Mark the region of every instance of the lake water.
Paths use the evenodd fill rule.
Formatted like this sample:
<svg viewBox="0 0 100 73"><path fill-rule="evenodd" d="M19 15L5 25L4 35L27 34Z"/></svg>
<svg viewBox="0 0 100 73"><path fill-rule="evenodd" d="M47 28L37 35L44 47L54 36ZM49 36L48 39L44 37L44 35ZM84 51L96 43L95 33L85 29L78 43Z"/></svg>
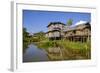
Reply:
<svg viewBox="0 0 100 73"><path fill-rule="evenodd" d="M27 48L26 48L24 53L23 56L23 62L31 62L44 61L48 61L49 59L47 55L47 53L44 49L36 48L38 47L33 44L29 44Z"/></svg>

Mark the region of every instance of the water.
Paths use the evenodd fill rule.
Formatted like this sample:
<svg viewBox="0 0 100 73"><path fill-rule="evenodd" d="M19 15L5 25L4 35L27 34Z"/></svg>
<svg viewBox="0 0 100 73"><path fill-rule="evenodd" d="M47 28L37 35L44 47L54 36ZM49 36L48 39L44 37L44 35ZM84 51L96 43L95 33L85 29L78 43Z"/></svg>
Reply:
<svg viewBox="0 0 100 73"><path fill-rule="evenodd" d="M26 48L24 53L23 56L23 62L31 62L44 61L48 61L49 59L47 55L47 53L44 49L36 48L38 47L33 44L29 44L27 48Z"/></svg>
<svg viewBox="0 0 100 73"><path fill-rule="evenodd" d="M59 48L61 47L56 47L48 48L47 50L40 48L39 48L35 45L34 44L30 44L24 43L24 44L23 48L24 46L23 54L23 62L34 62L49 61L53 61L68 60L75 60L84 59L88 59L84 57L84 54L83 57L80 51L79 51L78 55L77 52L74 51L69 49Z"/></svg>

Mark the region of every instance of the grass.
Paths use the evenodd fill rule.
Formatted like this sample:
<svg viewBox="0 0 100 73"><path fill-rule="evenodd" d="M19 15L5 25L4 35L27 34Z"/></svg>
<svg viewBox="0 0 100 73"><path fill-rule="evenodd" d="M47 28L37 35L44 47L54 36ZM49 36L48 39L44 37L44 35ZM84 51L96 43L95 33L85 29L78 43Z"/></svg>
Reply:
<svg viewBox="0 0 100 73"><path fill-rule="evenodd" d="M45 41L41 41L37 43L37 46L41 48L45 48L45 49L50 47L54 47L58 46L66 49L90 49L91 47L91 46L90 42L80 43L82 42L73 42L66 40L57 40L53 41L47 40L43 40Z"/></svg>
<svg viewBox="0 0 100 73"><path fill-rule="evenodd" d="M76 42L64 41L60 41L59 43L62 47L63 48L67 50L69 50L69 55L74 58L76 57L80 58L78 57L82 58L81 57L88 59L91 57L91 46L90 42L80 43L82 42ZM68 55L68 54L67 53L67 55Z"/></svg>
<svg viewBox="0 0 100 73"><path fill-rule="evenodd" d="M44 40L44 41L41 41L36 44L39 48L42 48L46 50L48 50L48 48L50 48L50 47L60 47L63 50L63 54L68 57L67 59L76 59L77 58L77 59L81 59L82 58L82 59L90 59L91 58L91 42L90 41L88 42L81 43L81 42L72 42L67 40L54 40L54 41L50 41L50 40ZM65 59L66 59L66 58Z"/></svg>

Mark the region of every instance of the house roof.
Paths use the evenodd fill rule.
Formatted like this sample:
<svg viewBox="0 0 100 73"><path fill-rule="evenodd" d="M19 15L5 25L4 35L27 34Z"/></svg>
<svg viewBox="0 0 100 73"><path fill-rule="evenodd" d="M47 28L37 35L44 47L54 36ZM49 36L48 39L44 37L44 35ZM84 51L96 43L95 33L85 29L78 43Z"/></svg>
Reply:
<svg viewBox="0 0 100 73"><path fill-rule="evenodd" d="M70 26L65 28L64 30L65 32L75 30L81 30L85 28L90 28L91 27L89 22L82 24L72 27Z"/></svg>
<svg viewBox="0 0 100 73"><path fill-rule="evenodd" d="M86 24L88 22L86 21L81 20L74 25L77 25Z"/></svg>
<svg viewBox="0 0 100 73"><path fill-rule="evenodd" d="M76 26L76 29L79 30L83 29L87 27L91 27L89 22Z"/></svg>
<svg viewBox="0 0 100 73"><path fill-rule="evenodd" d="M58 22L50 22L48 26L46 27L50 27L49 26L58 24L65 25L64 23Z"/></svg>
<svg viewBox="0 0 100 73"><path fill-rule="evenodd" d="M75 30L75 27L68 26L64 26L66 27L63 29L64 32L69 31Z"/></svg>
<svg viewBox="0 0 100 73"><path fill-rule="evenodd" d="M52 30L45 33L53 32L57 32L56 31L60 32L60 30Z"/></svg>

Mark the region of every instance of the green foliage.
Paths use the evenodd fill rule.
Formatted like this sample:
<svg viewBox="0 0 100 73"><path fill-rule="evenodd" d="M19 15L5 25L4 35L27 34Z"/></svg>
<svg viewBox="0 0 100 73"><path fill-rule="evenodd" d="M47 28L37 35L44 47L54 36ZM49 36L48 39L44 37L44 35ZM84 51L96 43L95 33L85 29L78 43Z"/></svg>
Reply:
<svg viewBox="0 0 100 73"><path fill-rule="evenodd" d="M62 40L64 41L60 41L58 42L61 47L69 51L71 53L68 53L72 56L75 56L73 58L77 57L78 56L86 58L90 58L91 54L91 42L89 42L91 41L82 43L80 42L74 42L68 41Z"/></svg>
<svg viewBox="0 0 100 73"><path fill-rule="evenodd" d="M28 37L29 35L29 34L26 29L27 28L23 28L23 37Z"/></svg>
<svg viewBox="0 0 100 73"><path fill-rule="evenodd" d="M29 42L30 41L29 34L30 33L28 33L26 28L23 28L23 41L25 42Z"/></svg>
<svg viewBox="0 0 100 73"><path fill-rule="evenodd" d="M35 42L39 42L45 39L45 33L41 31L39 32L34 34L32 38L32 41Z"/></svg>
<svg viewBox="0 0 100 73"><path fill-rule="evenodd" d="M44 48L47 49L51 47L54 47L54 41L44 40L46 41L42 41L38 43L37 42L37 46L40 48Z"/></svg>
<svg viewBox="0 0 100 73"><path fill-rule="evenodd" d="M89 42L82 43L80 42L73 42L66 40L57 40L53 41L45 40L46 41L42 41L36 44L39 48L44 48L42 49L48 50L48 48L52 47L50 48L55 47L61 47L59 48L63 49L63 52L68 56L66 57L70 57L67 59L76 59L77 56L81 58L81 57L86 58L90 58L91 54L91 43Z"/></svg>
<svg viewBox="0 0 100 73"><path fill-rule="evenodd" d="M70 18L67 22L68 27L69 26L73 24L73 20L71 19Z"/></svg>

